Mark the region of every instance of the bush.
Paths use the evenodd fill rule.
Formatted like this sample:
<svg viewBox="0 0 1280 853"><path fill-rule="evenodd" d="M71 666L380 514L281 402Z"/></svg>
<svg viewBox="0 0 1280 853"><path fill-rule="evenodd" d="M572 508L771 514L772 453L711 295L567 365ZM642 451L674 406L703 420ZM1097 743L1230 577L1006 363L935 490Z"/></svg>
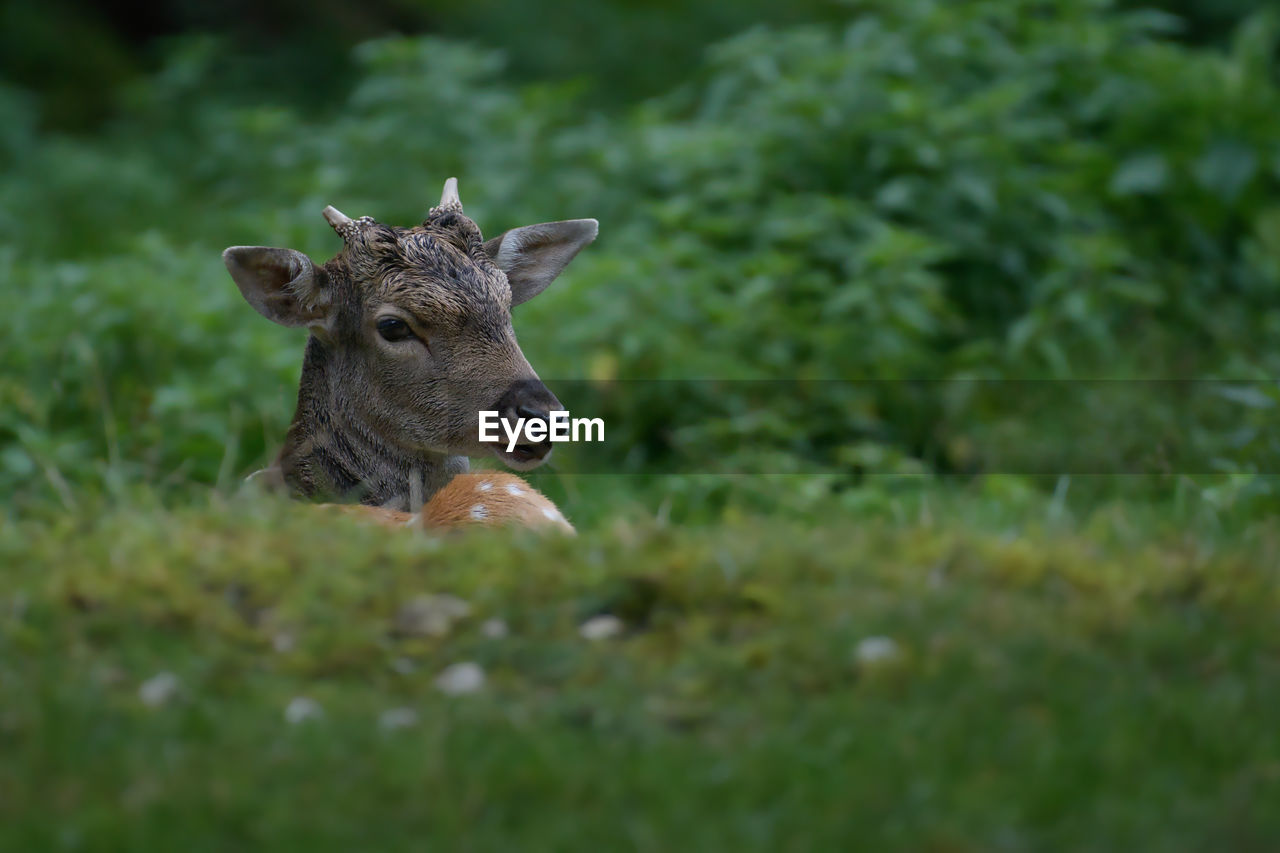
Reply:
<svg viewBox="0 0 1280 853"><path fill-rule="evenodd" d="M466 208L490 234L520 222L588 215L602 219L602 236L550 294L519 310L516 325L529 357L547 379L671 379L683 384L637 383L598 398L624 471L682 470L714 456L719 470L824 470L837 491L868 471L996 471L992 445L1014 425L1053 446L1077 440L1060 425L1061 412L905 380L1275 376L1280 360L1268 344L1280 331L1280 210L1272 202L1280 179L1274 16L1250 18L1226 52L1174 43L1175 21L1165 14L1116 12L1103 2L908 2L860 2L845 25L752 30L717 46L695 80L616 119L583 113L570 87L501 85L499 55L434 39L389 39L366 44L356 54L359 78L343 111L322 119L220 99L211 73L217 42L186 41L161 74L129 92L130 115L101 137L77 140L36 132L30 104L11 94L0 99L3 157L24 164L0 185L7 287L0 296L0 487L22 506L82 487L117 491L145 481L171 494L191 485L227 484L265 460L287 426L302 339L262 322L243 304L216 259L223 246L238 243L286 244L326 258L337 245L317 214L326 203L402 225L420 219L446 175L460 174ZM1266 470L1271 386L1253 386L1194 412L1206 458L1228 471ZM1150 439L1139 419L1098 439L1107 466ZM782 381L762 403L759 385L734 389L699 379ZM1084 407L1109 408L1116 395L1086 398Z"/></svg>

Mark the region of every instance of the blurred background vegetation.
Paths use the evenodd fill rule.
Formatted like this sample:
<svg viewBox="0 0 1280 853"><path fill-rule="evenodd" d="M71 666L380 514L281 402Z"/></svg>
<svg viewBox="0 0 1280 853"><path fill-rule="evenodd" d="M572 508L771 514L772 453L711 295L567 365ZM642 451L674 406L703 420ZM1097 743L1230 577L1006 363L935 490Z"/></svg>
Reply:
<svg viewBox="0 0 1280 853"><path fill-rule="evenodd" d="M325 204L400 225L419 221L447 175L459 175L466 208L488 234L525 222L594 215L603 235L551 292L518 312L516 327L530 360L548 380L837 380L735 407L731 386L631 382L599 399L624 474L646 475L671 461L718 457L723 471L826 471L822 478L667 477L652 487L689 520L739 505L805 515L825 506L862 507L899 480L996 472L983 449L1033 434L1049 448L1085 441L1102 468L1151 442L1150 425L1181 418L1178 396L1088 395L1071 406L1108 428L1088 437L1061 409L887 379L1220 379L1191 420L1199 455L1196 469L1095 483L1157 497L1190 490L1236 512L1274 512L1280 328L1280 18L1261 1L833 0L465 2L285 0L95 4L53 0L3 5L0 98L0 488L12 515L149 489L165 500L233 485L274 453L292 413L303 339L254 316L229 281L217 255L228 244L289 245L324 260L338 247L318 213ZM589 478L568 495L570 515L591 513L583 493L638 488ZM1000 489L1061 488L1061 481L1002 477Z"/></svg>

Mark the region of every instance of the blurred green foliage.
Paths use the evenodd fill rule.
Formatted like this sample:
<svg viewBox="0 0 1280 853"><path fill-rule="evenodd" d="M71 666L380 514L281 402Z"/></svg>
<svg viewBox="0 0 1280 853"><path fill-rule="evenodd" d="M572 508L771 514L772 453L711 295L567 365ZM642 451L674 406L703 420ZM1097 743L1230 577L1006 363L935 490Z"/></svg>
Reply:
<svg viewBox="0 0 1280 853"><path fill-rule="evenodd" d="M682 80L698 63L706 45L736 33L751 22L777 26L845 19L855 0L793 0L784 4L758 0L605 0L542 0L536 4L499 0L366 0L358 5L335 0L227 0L218 4L189 0L127 0L106 4L82 0L48 0L40 4L0 0L0 76L41 93L41 119L45 126L82 131L98 127L116 112L121 87L163 66L169 43L198 32L219 38L216 88L224 95L288 103L315 112L342 106L353 66L346 52L358 43L387 34L434 34L500 46L509 61L503 82L537 79L572 80L586 102L612 110L628 106L637 98L659 94ZM1221 43L1244 18L1269 4L1264 0L1119 0L1124 8L1159 8L1181 17L1177 38L1192 43Z"/></svg>
<svg viewBox="0 0 1280 853"><path fill-rule="evenodd" d="M1162 12L1101 0L920 0L550 3L293 0L108 4L53 0L0 8L0 754L0 847L17 849L205 846L510 848L663 847L838 848L855 834L875 849L1077 849L1103 838L1141 848L1276 846L1276 653L1280 336L1280 19L1257 3L1164 0ZM579 525L580 539L398 535L236 489L243 474L270 461L292 416L304 335L266 323L241 298L218 258L228 244L288 245L327 260L339 243L319 214L326 204L400 225L419 221L451 174L485 233L548 219L597 216L602 235L548 292L515 312L524 352L572 410L607 420L606 456L567 447L535 478ZM404 610L440 592L462 597L471 612L441 635L405 630ZM487 674L474 696L445 696L436 675L465 660ZM618 637L588 641L582 622L604 613L622 620ZM290 726L286 709L304 696L321 712ZM1092 467L1148 477L1068 476Z"/></svg>
<svg viewBox="0 0 1280 853"><path fill-rule="evenodd" d="M1271 849L1280 833L1280 733L1274 723L1280 688L1278 525L1226 536L1121 504L1079 526L1031 514L1009 519L1006 499L935 500L932 517L826 526L762 517L703 528L621 520L576 539L537 540L502 531L471 537L397 536L285 501L200 501L177 510L133 506L0 527L0 847L6 850L723 850L839 850L1074 851L1104 845L1144 850ZM459 596L465 614L435 629L411 628L423 595ZM483 668L484 686L469 695L446 695L435 682L445 668L466 661ZM620 635L591 642L580 626L602 612L622 620ZM316 712L300 721L286 710L306 699Z"/></svg>
<svg viewBox="0 0 1280 853"><path fill-rule="evenodd" d="M698 69L661 98L605 111L574 82L512 85L500 53L435 37L369 40L354 51L345 100L322 112L246 98L222 84L226 43L213 37L175 42L160 71L121 86L114 120L92 136L68 136L41 127L39 101L13 87L0 88L0 231L0 490L18 507L148 483L166 494L231 483L268 459L290 418L303 339L257 318L231 284L217 257L226 244L285 244L327 259L338 243L317 213L326 204L402 225L420 220L447 175L459 175L467 210L489 234L519 223L580 216L599 217L603 234L554 288L516 314L524 350L546 379L901 379L1204 376L1260 380L1280 374L1280 143L1275 14L1248 16L1224 45L1188 46L1168 13L1119 11L1101 0L970 2L868 0L850 5L841 22L752 29L717 45ZM907 382L835 385L832 393L783 395L755 416L700 424L716 384L651 385L606 398L611 440L635 450L629 472L644 473L664 454L729 456L745 468L782 472L836 459L832 478L790 485L798 506L827 502L867 473L982 470L981 447L1014 424L1059 443L1076 440L1052 412L1003 411L999 422L974 403ZM1224 425L1201 437L1229 473L1257 470L1232 448L1273 443L1274 394L1223 396ZM1271 477L1252 477L1230 492L1274 506ZM1093 440L1141 445L1141 420Z"/></svg>
<svg viewBox="0 0 1280 853"><path fill-rule="evenodd" d="M214 63L217 95L243 101L284 103L312 113L341 108L352 81L350 49L363 41L391 34L431 34L502 47L507 60L502 82L549 79L571 82L582 100L611 111L671 88L697 65L705 45L734 34L750 22L784 25L817 20L834 21L846 16L843 0L794 0L785 4L754 0L723 3L712 0L542 0L536 4L503 0L365 0L357 5L339 0L230 0L216 4L194 0L130 0L108 4L79 0L52 0L39 4L0 0L0 73L18 85L41 92L41 119L44 126L82 132L102 126L122 104L121 89L163 66L172 43L196 35L213 36L220 43Z"/></svg>

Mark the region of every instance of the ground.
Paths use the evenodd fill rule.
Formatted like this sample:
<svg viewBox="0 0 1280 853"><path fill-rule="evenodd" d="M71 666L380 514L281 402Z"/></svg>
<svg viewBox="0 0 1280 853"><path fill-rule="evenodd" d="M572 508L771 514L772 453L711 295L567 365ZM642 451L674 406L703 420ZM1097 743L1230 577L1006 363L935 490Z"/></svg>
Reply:
<svg viewBox="0 0 1280 853"><path fill-rule="evenodd" d="M178 511L136 506L11 523L0 535L0 715L0 847L7 850L814 849L1273 849L1280 832L1280 649L1275 554L1280 552L1280 525L1253 525L1245 535L1218 536L1161 524L1123 506L1072 520L952 515L943 505L900 519L830 518L819 523L748 517L690 529L641 520L599 525L575 539L486 534L439 538L373 529L278 501L220 501Z"/></svg>

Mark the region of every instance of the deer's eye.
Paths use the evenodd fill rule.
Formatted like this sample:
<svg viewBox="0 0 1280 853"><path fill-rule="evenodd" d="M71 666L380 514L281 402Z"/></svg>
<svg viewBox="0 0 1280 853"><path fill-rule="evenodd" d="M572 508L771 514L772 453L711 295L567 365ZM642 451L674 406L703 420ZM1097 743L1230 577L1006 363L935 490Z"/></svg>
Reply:
<svg viewBox="0 0 1280 853"><path fill-rule="evenodd" d="M385 317L377 321L377 330L384 339L390 342L400 342L412 337L413 333L409 326L404 321L394 317Z"/></svg>

